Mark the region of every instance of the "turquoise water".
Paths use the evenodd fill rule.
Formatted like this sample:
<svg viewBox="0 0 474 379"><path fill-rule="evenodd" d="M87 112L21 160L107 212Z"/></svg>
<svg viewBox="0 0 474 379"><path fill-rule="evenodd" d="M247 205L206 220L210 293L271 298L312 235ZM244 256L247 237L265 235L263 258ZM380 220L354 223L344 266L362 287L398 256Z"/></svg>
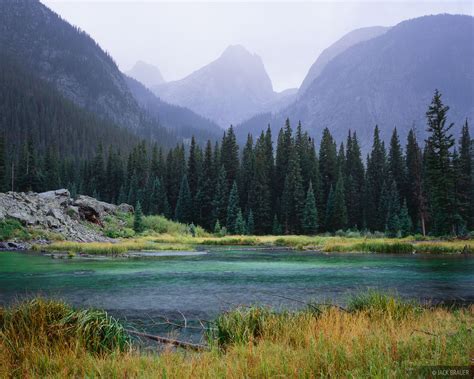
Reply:
<svg viewBox="0 0 474 379"><path fill-rule="evenodd" d="M255 249L215 248L206 254L196 255L140 257L125 259L55 259L35 254L8 252L0 252L0 304L8 304L18 299L38 294L63 299L78 307L99 307L135 325L140 324L146 329L160 330L155 319L161 315L174 320L182 318L180 311L188 320L211 319L220 312L238 305L258 303L280 308L290 308L302 306L298 301L333 301L343 304L351 294L370 288L395 291L403 297L434 301L474 303L474 258L461 256L393 255L367 254L325 254L279 250Z"/></svg>

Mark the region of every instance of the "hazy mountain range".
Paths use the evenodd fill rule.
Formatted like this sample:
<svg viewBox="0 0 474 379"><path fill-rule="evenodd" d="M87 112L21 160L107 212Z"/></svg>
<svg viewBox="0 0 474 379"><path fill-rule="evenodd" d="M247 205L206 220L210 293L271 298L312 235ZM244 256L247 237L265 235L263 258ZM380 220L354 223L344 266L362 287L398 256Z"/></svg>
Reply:
<svg viewBox="0 0 474 379"><path fill-rule="evenodd" d="M383 138L387 140L394 126L398 127L402 139L414 124L422 136L425 128L424 114L436 87L444 94L443 100L450 106L449 119L459 126L465 118L472 119L474 115L474 18L469 16L439 15L408 20L392 27L372 27L355 30L328 47L315 61L299 89L290 89L279 93L275 92L261 58L239 45L229 46L219 58L180 80L165 82L158 68L140 61L125 75L121 73L114 61L91 37L65 21L38 1L1 1L0 6L0 54L6 62L2 67L10 75L19 78L26 72L36 87L45 82L45 92L54 92L55 101L49 101L51 114L60 115L58 96L70 101L86 119L92 114L97 125L102 120L108 124L101 129L114 133L114 128L123 128L138 137L158 141L161 145L170 146L196 136L199 142L222 137L222 129L234 123L238 138L243 141L249 132L257 134L269 124L276 132L288 116L295 125L300 119L305 129L318 138L322 129L327 126L338 141L344 140L349 129L356 130L362 143L371 140L373 129L378 123ZM23 80L18 89L26 99L32 91ZM92 143L87 133L78 134L85 144ZM11 127L5 123L0 125L4 129ZM10 94L0 93L7 98Z"/></svg>
<svg viewBox="0 0 474 379"><path fill-rule="evenodd" d="M387 140L395 126L403 140L409 129L414 126L422 138L426 129L425 113L436 88L442 92L444 102L450 106L449 117L459 128L466 118L473 120L474 114L474 18L469 16L451 15L438 15L418 18L402 22L375 37L355 44L336 54L322 69L316 70L318 64L313 65L308 76L320 72L310 84L305 80L306 89L300 92L296 101L286 108L274 114L259 115L238 126L236 130L241 141L250 132L256 133L270 123L275 130L280 129L288 116L295 123L301 120L303 127L319 138L323 128L328 127L337 140L344 140L349 129L356 130L363 144L371 139L374 127L378 124L383 138ZM324 52L335 50L333 45Z"/></svg>
<svg viewBox="0 0 474 379"><path fill-rule="evenodd" d="M133 67L129 71L125 72L126 75L138 81L144 85L149 88L165 83L165 81L160 71L156 66L146 63L142 61L137 61Z"/></svg>
<svg viewBox="0 0 474 379"><path fill-rule="evenodd" d="M277 109L288 104L293 98L297 90L289 90L277 94L273 89L272 83L259 56L248 51L242 46L238 45L228 46L219 58L184 78L179 80L158 85L152 87L154 93L162 99L170 103L186 107L218 123L221 127L226 128L233 124L239 123L261 112Z"/></svg>

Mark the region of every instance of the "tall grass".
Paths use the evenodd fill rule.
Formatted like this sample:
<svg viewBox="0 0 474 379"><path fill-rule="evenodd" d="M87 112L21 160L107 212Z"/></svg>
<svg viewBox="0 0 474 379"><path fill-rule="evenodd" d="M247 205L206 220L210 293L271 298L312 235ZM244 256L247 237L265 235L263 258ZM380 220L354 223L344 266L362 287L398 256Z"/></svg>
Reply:
<svg viewBox="0 0 474 379"><path fill-rule="evenodd" d="M384 295L369 294L354 299L347 312L335 307L323 307L319 313L308 310L278 313L266 308L240 308L222 315L215 322L215 334L210 336L213 346L210 351L197 353L167 350L159 354L147 353L136 349L114 348L113 343L108 350L97 351L96 345L89 346L84 343L84 334L69 333L64 320L71 310L66 304L51 302L29 303L8 309L0 309L0 377L131 377L203 378L332 377L336 378L359 377L417 377L417 367L433 365L468 366L474 346L474 337L471 330L474 323L474 308L454 310L434 307L424 308ZM81 331L86 330L82 322L73 317L70 321ZM105 328L94 328L93 338L103 335ZM76 315L81 321L86 317ZM96 325L94 320L86 325Z"/></svg>

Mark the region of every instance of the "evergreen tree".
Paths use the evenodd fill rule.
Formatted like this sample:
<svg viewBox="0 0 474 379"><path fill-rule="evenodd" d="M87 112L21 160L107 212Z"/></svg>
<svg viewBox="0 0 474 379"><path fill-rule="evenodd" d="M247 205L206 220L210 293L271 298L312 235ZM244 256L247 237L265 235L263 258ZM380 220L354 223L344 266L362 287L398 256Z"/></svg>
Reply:
<svg viewBox="0 0 474 379"><path fill-rule="evenodd" d="M292 146L288 163L287 176L286 174L284 189L282 196L281 206L282 210L284 229L285 233L300 233L302 229L303 213L304 209L305 199L302 181L300 163L298 154L294 146Z"/></svg>
<svg viewBox="0 0 474 379"><path fill-rule="evenodd" d="M180 189L176 206L175 211L175 219L180 222L185 223L192 223L192 200L188 182L186 174L182 179Z"/></svg>
<svg viewBox="0 0 474 379"><path fill-rule="evenodd" d="M230 234L234 234L237 232L236 228L236 224L239 211L240 210L239 205L239 200L237 183L234 180L229 196L228 204L227 209L227 220L226 224L227 230Z"/></svg>
<svg viewBox="0 0 474 379"><path fill-rule="evenodd" d="M326 214L327 212L325 208L328 203L330 188L335 186L337 173L337 159L336 144L332 136L327 128L324 128L320 147L319 162L319 169L321 180L321 185L322 193L320 205L322 214ZM327 230L325 223L322 223L321 228L323 230Z"/></svg>
<svg viewBox="0 0 474 379"><path fill-rule="evenodd" d="M255 205L254 210L255 224L255 228L254 232L257 234L265 234L271 232L272 220L272 193L271 189L273 165L273 154L271 146L271 135L262 133L257 141L255 149ZM248 227L250 230L250 224L248 221Z"/></svg>
<svg viewBox="0 0 474 379"><path fill-rule="evenodd" d="M275 235L281 235L282 233L282 228L280 222L279 222L276 214L275 214L273 219L272 228L272 234Z"/></svg>
<svg viewBox="0 0 474 379"><path fill-rule="evenodd" d="M250 133L247 138L247 141L242 154L242 161L240 171L240 179L239 183L240 195L241 204L243 209L247 209L251 208L255 206L255 183L254 179L255 171L255 156L253 148L253 138Z"/></svg>
<svg viewBox="0 0 474 379"><path fill-rule="evenodd" d="M105 166L104 161L103 146L101 142L97 147L96 155L92 163L91 170L91 191L98 193L98 199L103 200L103 195L105 184Z"/></svg>
<svg viewBox="0 0 474 379"><path fill-rule="evenodd" d="M406 200L405 200L400 211L399 220L399 226L402 238L403 237L409 236L412 231L413 225L410 217L408 211L407 204Z"/></svg>
<svg viewBox="0 0 474 379"><path fill-rule="evenodd" d="M255 229L254 218L252 209L250 209L248 213L246 226L246 230L247 234L252 235L254 234Z"/></svg>
<svg viewBox="0 0 474 379"><path fill-rule="evenodd" d="M58 158L55 151L51 148L48 148L45 153L43 165L43 184L42 186L44 190L51 190L60 188L60 180L59 173ZM87 180L91 182L91 180ZM92 193L88 192L90 194Z"/></svg>
<svg viewBox="0 0 474 379"><path fill-rule="evenodd" d="M317 233L318 225L318 216L312 183L310 181L307 193L304 211L303 216L303 230L305 234L313 235Z"/></svg>
<svg viewBox="0 0 474 379"><path fill-rule="evenodd" d="M210 231L214 225L215 219L213 216L213 203L215 186L214 165L213 161L212 146L210 141L207 141L202 168L202 175L199 181L198 191L194 201L194 208L196 211L195 217L198 224Z"/></svg>
<svg viewBox="0 0 474 379"><path fill-rule="evenodd" d="M406 198L408 211L413 224L419 224L423 235L426 235L426 221L427 217L426 198L423 183L423 157L422 152L417 142L414 130L412 128L408 134L407 140L406 155L407 177L407 181L410 185L406 192Z"/></svg>
<svg viewBox="0 0 474 379"><path fill-rule="evenodd" d="M347 211L345 199L344 187L344 183L343 176L340 170L338 175L335 189L332 194L332 199L328 199L328 206L327 227L329 231L335 231L346 228L347 223Z"/></svg>
<svg viewBox="0 0 474 379"><path fill-rule="evenodd" d="M454 145L454 139L450 131L454 124L446 124L447 114L449 107L444 105L441 100L441 94L436 90L430 106L426 114L428 127L427 129L428 135L426 142L427 153L426 170L427 180L429 184L429 200L432 218L432 229L435 234L444 234L455 233L456 215L456 211L454 193L454 179L452 163L452 152L451 150Z"/></svg>
<svg viewBox="0 0 474 379"><path fill-rule="evenodd" d="M134 216L134 221L133 226L134 230L136 233L140 233L144 231L144 227L142 210L140 202L137 202L135 209Z"/></svg>
<svg viewBox="0 0 474 379"><path fill-rule="evenodd" d="M377 211L379 207L384 207L384 205L381 201L382 190L384 185L384 181L386 174L386 154L384 144L380 139L378 126L375 127L373 144L371 153L367 163L366 198L366 219L367 227L371 230L383 231L385 228L385 213Z"/></svg>
<svg viewBox="0 0 474 379"><path fill-rule="evenodd" d="M463 220L471 230L474 226L474 217L473 213L474 209L472 188L473 188L472 168L471 141L467 119L462 128L461 137L459 143L459 159L456 172L457 201L459 214Z"/></svg>
<svg viewBox="0 0 474 379"><path fill-rule="evenodd" d="M0 192L5 192L8 186L7 183L7 176L6 163L5 144L5 140L4 136L0 133Z"/></svg>
<svg viewBox="0 0 474 379"><path fill-rule="evenodd" d="M240 208L238 210L237 217L235 223L235 234L239 235L243 235L246 234L246 227L242 212Z"/></svg>
<svg viewBox="0 0 474 379"><path fill-rule="evenodd" d="M196 143L194 135L191 140L191 146L190 144L188 163L187 170L189 181L188 179L191 196L193 200L196 195L198 188L200 172L199 163L198 152L197 154L198 146L197 148Z"/></svg>
<svg viewBox="0 0 474 379"><path fill-rule="evenodd" d="M356 133L353 134L349 131L346 148L346 201L348 217L348 226L351 228L361 228L364 226L363 213L364 206L363 197L365 185L365 171L361 156L361 153Z"/></svg>
<svg viewBox="0 0 474 379"><path fill-rule="evenodd" d="M217 182L212 205L213 213L213 220L219 220L221 225L226 223L227 219L226 213L227 211L227 185L226 172L224 166L221 166L217 178Z"/></svg>
<svg viewBox="0 0 474 379"><path fill-rule="evenodd" d="M275 171L275 180L273 184L274 197L277 202L283 195L285 179L286 179L288 169L289 159L292 148L293 143L292 138L292 130L288 117L286 120L284 129L281 129L278 136L276 152Z"/></svg>
<svg viewBox="0 0 474 379"><path fill-rule="evenodd" d="M400 211L400 207L399 194L396 182L393 179L390 187L387 192L387 200L385 201L386 207L386 224L385 231L389 237L396 237L399 235L401 228L399 217Z"/></svg>
<svg viewBox="0 0 474 379"><path fill-rule="evenodd" d="M32 139L30 138L25 144L22 150L18 167L18 187L20 191L37 191L39 188L39 184L38 169L36 161L36 155L35 153ZM56 188L48 188L51 189L58 189Z"/></svg>
<svg viewBox="0 0 474 379"><path fill-rule="evenodd" d="M390 142L390 147L388 157L388 172L391 177L395 182L400 198L400 200L405 197L406 185L406 166L405 161L399 139L396 127L392 135Z"/></svg>
<svg viewBox="0 0 474 379"><path fill-rule="evenodd" d="M226 189L230 190L232 186L234 181L238 180L239 159L238 155L239 151L235 135L232 124L224 135L222 142L220 160L221 158L221 163L224 168L226 172L227 185Z"/></svg>

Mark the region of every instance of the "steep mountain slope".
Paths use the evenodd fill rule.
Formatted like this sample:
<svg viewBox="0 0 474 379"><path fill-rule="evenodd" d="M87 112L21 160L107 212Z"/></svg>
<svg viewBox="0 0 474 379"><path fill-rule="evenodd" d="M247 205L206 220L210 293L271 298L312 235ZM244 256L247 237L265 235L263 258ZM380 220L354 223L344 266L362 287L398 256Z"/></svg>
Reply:
<svg viewBox="0 0 474 379"><path fill-rule="evenodd" d="M138 81L148 88L165 83L165 81L159 69L151 64L146 63L142 61L137 61L133 67L129 71L125 72L126 75Z"/></svg>
<svg viewBox="0 0 474 379"><path fill-rule="evenodd" d="M80 107L106 120L129 129L139 136L144 138L158 141L162 146L171 146L180 141L173 131L174 123L172 117L169 117L168 127L162 127L155 115L151 115L141 108L132 94L122 74L111 57L98 46L95 41L83 32L69 24L37 0L13 0L11 1L0 1L0 51L21 63L25 70L35 76L48 82L64 96Z"/></svg>
<svg viewBox="0 0 474 379"><path fill-rule="evenodd" d="M228 47L218 59L180 80L153 87L154 93L166 102L187 107L199 114L216 122L223 127L238 123L271 106L272 102L277 99L270 79L259 56L248 52L244 47L237 45Z"/></svg>
<svg viewBox="0 0 474 379"><path fill-rule="evenodd" d="M469 16L438 15L423 17L402 22L380 36L353 46L331 60L299 99L283 111L267 120L276 129L282 126L285 118L290 117L295 124L300 119L304 127L319 139L323 127L328 127L338 141L344 140L349 129L356 130L365 150L369 148L366 143L371 140L374 127L378 123L383 139L388 140L393 128L397 127L403 140L409 130L414 124L423 139L425 132L425 113L436 87L443 93L443 101L450 106L449 119L459 127L466 117L473 120L474 112L474 18ZM238 135L245 135L254 126L255 122L250 121L237 127ZM266 127L267 122L260 127Z"/></svg>
<svg viewBox="0 0 474 379"><path fill-rule="evenodd" d="M203 143L208 139L214 140L221 138L223 131L218 125L186 108L166 103L157 97L149 90L137 80L129 77L125 77L127 83L133 95L141 107L147 111L151 115L157 118L162 125L173 130L176 135L184 139L189 139L193 134L199 142Z"/></svg>
<svg viewBox="0 0 474 379"><path fill-rule="evenodd" d="M350 47L355 45L358 43L374 38L386 32L390 28L379 26L372 27L367 27L354 30L348 33L341 38L322 52L313 64L307 74L299 89L298 94L302 95L314 80L318 77L329 62L335 57Z"/></svg>
<svg viewBox="0 0 474 379"><path fill-rule="evenodd" d="M20 63L0 52L0 135L4 137L8 161L17 157L26 140L31 140L37 152L42 153L51 148L63 158L68 157L73 160L90 157L94 154L99 143L103 143L106 148L111 145L125 152L139 142L139 138L125 128L104 120L79 107L72 102L64 98L52 85L22 69Z"/></svg>

